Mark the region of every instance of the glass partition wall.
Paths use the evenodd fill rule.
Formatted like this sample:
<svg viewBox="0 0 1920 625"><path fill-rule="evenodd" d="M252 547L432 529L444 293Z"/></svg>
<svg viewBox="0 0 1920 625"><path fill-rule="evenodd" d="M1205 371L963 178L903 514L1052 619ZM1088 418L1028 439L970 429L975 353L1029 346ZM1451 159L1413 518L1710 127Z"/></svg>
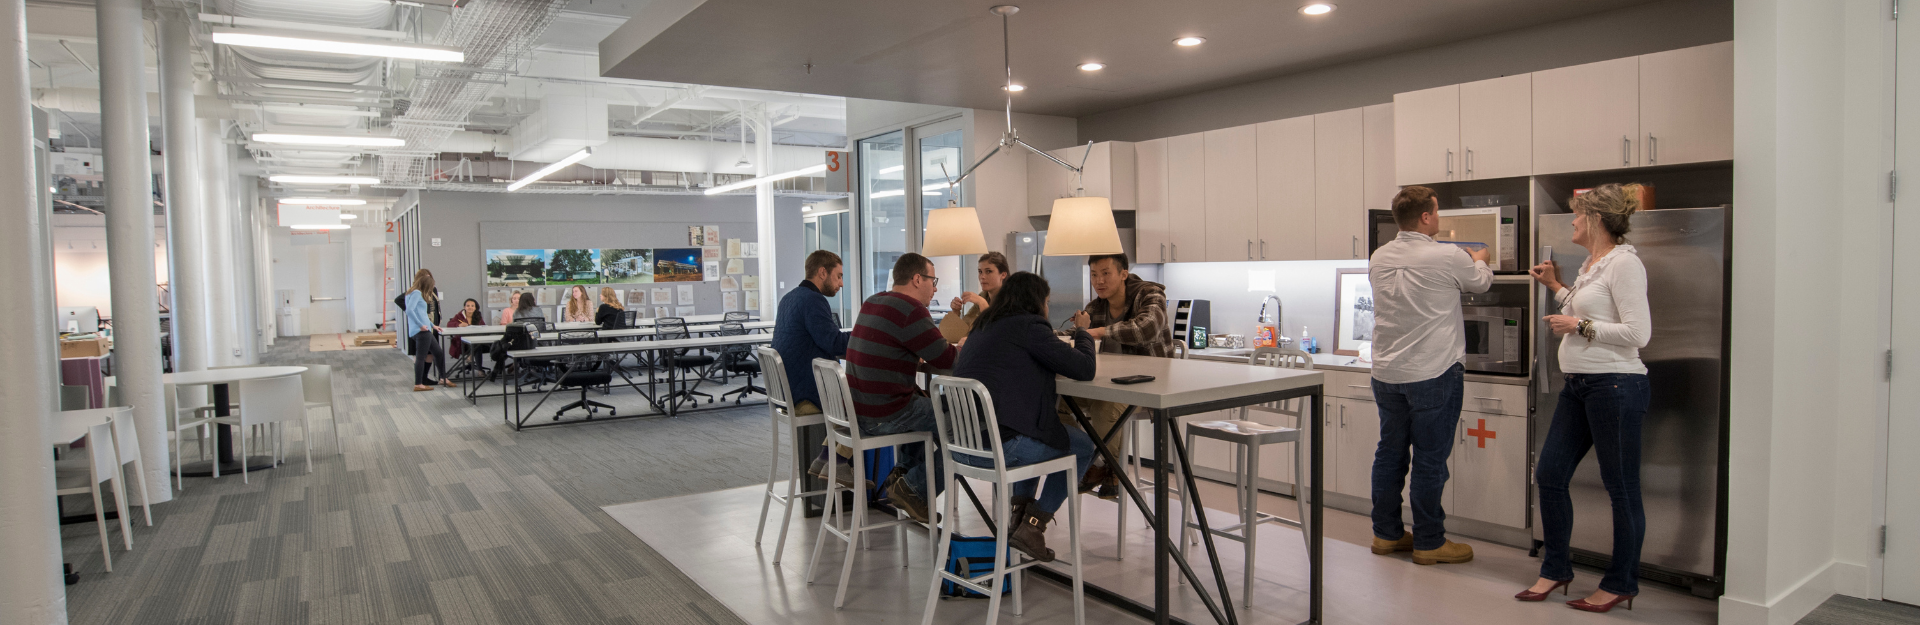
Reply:
<svg viewBox="0 0 1920 625"><path fill-rule="evenodd" d="M861 297L890 289L892 265L902 254L921 249L927 214L932 210L965 203L961 185L949 183L967 168L963 118L956 117L869 137L858 142L860 186L857 194L862 265L858 282L864 288ZM977 279L972 270L974 257L933 257L940 283L931 308L937 313L948 309L948 303L962 291L976 289ZM849 275L849 287L856 281Z"/></svg>

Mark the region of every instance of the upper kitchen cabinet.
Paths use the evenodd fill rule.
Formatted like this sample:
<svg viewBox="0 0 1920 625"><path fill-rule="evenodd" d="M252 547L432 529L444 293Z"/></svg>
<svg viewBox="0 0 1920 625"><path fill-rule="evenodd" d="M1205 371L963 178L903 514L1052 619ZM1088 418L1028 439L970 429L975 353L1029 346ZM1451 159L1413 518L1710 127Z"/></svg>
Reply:
<svg viewBox="0 0 1920 625"><path fill-rule="evenodd" d="M1362 110L1363 124L1363 207L1368 210L1390 210L1392 199L1400 189L1396 182L1396 138L1394 103L1365 106Z"/></svg>
<svg viewBox="0 0 1920 625"><path fill-rule="evenodd" d="M1641 149L1641 165L1662 165L1731 160L1733 155L1733 42L1726 42L1639 56L1640 126L1644 142Z"/></svg>
<svg viewBox="0 0 1920 625"><path fill-rule="evenodd" d="M1459 85L1459 129L1461 158L1455 180L1525 177L1531 174L1533 162L1532 75L1521 74Z"/></svg>
<svg viewBox="0 0 1920 625"><path fill-rule="evenodd" d="M1207 205L1206 144L1204 132L1172 137L1167 140L1167 178L1168 262L1199 262L1208 260L1206 246L1206 209Z"/></svg>
<svg viewBox="0 0 1920 625"><path fill-rule="evenodd" d="M1311 260L1316 258L1314 116L1303 116L1257 124L1255 128L1257 149L1256 168L1257 174L1258 234L1254 252L1258 260Z"/></svg>
<svg viewBox="0 0 1920 625"><path fill-rule="evenodd" d="M1454 181L1460 148L1461 114L1460 85L1450 85L1425 90L1395 94L1392 112L1394 151L1394 179L1398 185L1412 185Z"/></svg>
<svg viewBox="0 0 1920 625"><path fill-rule="evenodd" d="M1136 182L1138 207L1135 214L1136 257L1132 261L1142 263L1162 263L1170 261L1168 246L1170 239L1168 228L1168 138L1135 143Z"/></svg>
<svg viewBox="0 0 1920 625"><path fill-rule="evenodd" d="M1612 60L1532 73L1532 158L1534 175L1615 169L1637 165L1640 130L1640 57Z"/></svg>
<svg viewBox="0 0 1920 625"><path fill-rule="evenodd" d="M1215 262L1255 260L1255 243L1258 233L1255 126L1249 125L1203 132L1205 154L1206 260Z"/></svg>
<svg viewBox="0 0 1920 625"><path fill-rule="evenodd" d="M1043 156L1027 152L1028 194L1028 211L1030 216L1050 216L1054 199L1074 196L1077 189L1083 189L1086 196L1110 198L1113 210L1137 210L1135 148L1133 142L1102 142L1093 145L1090 152L1085 144L1046 152L1064 162L1078 166L1085 158L1084 173L1079 179L1079 187L1071 171Z"/></svg>
<svg viewBox="0 0 1920 625"><path fill-rule="evenodd" d="M1363 202L1364 186L1363 110L1357 108L1314 115L1316 256L1320 259L1352 259L1365 258L1364 243L1366 212Z"/></svg>

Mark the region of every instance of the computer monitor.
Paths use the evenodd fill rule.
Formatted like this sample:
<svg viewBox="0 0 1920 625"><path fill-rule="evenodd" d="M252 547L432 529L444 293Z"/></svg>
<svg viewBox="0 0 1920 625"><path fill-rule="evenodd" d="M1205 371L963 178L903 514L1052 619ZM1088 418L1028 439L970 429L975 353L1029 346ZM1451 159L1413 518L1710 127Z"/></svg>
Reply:
<svg viewBox="0 0 1920 625"><path fill-rule="evenodd" d="M74 306L72 307L59 307L57 311L57 329L61 332L75 332L84 333L97 331L99 327L99 318L97 306Z"/></svg>

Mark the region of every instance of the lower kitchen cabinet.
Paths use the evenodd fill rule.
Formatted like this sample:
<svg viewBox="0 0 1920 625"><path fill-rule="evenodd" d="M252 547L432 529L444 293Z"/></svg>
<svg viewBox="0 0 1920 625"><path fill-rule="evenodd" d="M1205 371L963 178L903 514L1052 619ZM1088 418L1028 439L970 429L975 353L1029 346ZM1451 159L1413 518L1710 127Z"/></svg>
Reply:
<svg viewBox="0 0 1920 625"><path fill-rule="evenodd" d="M1354 399L1336 398L1334 402L1333 419L1329 432L1336 451L1330 462L1334 467L1332 475L1335 492L1362 498L1371 498L1371 473L1376 448L1380 439L1380 428L1377 407L1374 402Z"/></svg>
<svg viewBox="0 0 1920 625"><path fill-rule="evenodd" d="M1454 501L1449 506L1449 514L1509 527L1526 527L1528 512L1527 506L1528 496L1527 461L1529 440L1527 418L1483 413L1463 412L1452 457L1455 466L1450 484L1454 491Z"/></svg>

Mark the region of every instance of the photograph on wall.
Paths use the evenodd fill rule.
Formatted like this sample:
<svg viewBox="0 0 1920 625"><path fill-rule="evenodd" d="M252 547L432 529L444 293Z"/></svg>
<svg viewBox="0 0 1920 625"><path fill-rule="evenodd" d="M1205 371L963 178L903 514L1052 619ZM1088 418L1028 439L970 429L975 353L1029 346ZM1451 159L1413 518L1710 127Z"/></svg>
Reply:
<svg viewBox="0 0 1920 625"><path fill-rule="evenodd" d="M704 245L704 228L700 226L689 226L689 246L699 246Z"/></svg>
<svg viewBox="0 0 1920 625"><path fill-rule="evenodd" d="M725 291L733 291L741 288L740 282L735 276L722 276L720 283L720 288Z"/></svg>
<svg viewBox="0 0 1920 625"><path fill-rule="evenodd" d="M751 291L757 291L760 287L758 275L747 275L742 277L742 288Z"/></svg>
<svg viewBox="0 0 1920 625"><path fill-rule="evenodd" d="M703 280L700 249L695 248L654 249L655 267L654 282L698 282Z"/></svg>
<svg viewBox="0 0 1920 625"><path fill-rule="evenodd" d="M705 281L713 281L717 280L721 277L720 272L720 262L717 260L710 260L703 263L703 271Z"/></svg>
<svg viewBox="0 0 1920 625"><path fill-rule="evenodd" d="M695 304L695 294L693 285L679 285L677 288L677 303L683 305L690 305Z"/></svg>
<svg viewBox="0 0 1920 625"><path fill-rule="evenodd" d="M559 249L550 251L547 269L548 278L547 283L552 285L597 284L601 283L600 261L601 257L601 250L593 249Z"/></svg>
<svg viewBox="0 0 1920 625"><path fill-rule="evenodd" d="M744 295L744 306L747 310L756 311L760 309L760 292L757 290L746 290L742 292Z"/></svg>
<svg viewBox="0 0 1920 625"><path fill-rule="evenodd" d="M1358 356L1372 342L1375 326L1373 297L1368 270L1363 268L1337 269L1336 292L1335 343L1333 347L1333 354Z"/></svg>
<svg viewBox="0 0 1920 625"><path fill-rule="evenodd" d="M647 304L647 295L645 289L635 288L627 292L625 296L625 305L630 309L638 311L643 311L643 307Z"/></svg>
<svg viewBox="0 0 1920 625"><path fill-rule="evenodd" d="M740 311L741 293L733 291L723 292L723 312L733 312Z"/></svg>
<svg viewBox="0 0 1920 625"><path fill-rule="evenodd" d="M601 271L604 283L650 283L654 281L654 257L652 249L605 249L599 250Z"/></svg>
<svg viewBox="0 0 1920 625"><path fill-rule="evenodd" d="M525 286L546 284L547 276L548 254L549 250L535 249L511 249L507 250L486 250L486 261L487 286Z"/></svg>
<svg viewBox="0 0 1920 625"><path fill-rule="evenodd" d="M681 317L686 317L696 315L696 310L695 306L677 306L675 309L675 315Z"/></svg>
<svg viewBox="0 0 1920 625"><path fill-rule="evenodd" d="M671 304L672 296L672 291L671 287L656 287L651 289L650 303L654 305L660 305Z"/></svg>
<svg viewBox="0 0 1920 625"><path fill-rule="evenodd" d="M703 261L715 261L721 259L721 248L717 246L706 246L701 248Z"/></svg>

